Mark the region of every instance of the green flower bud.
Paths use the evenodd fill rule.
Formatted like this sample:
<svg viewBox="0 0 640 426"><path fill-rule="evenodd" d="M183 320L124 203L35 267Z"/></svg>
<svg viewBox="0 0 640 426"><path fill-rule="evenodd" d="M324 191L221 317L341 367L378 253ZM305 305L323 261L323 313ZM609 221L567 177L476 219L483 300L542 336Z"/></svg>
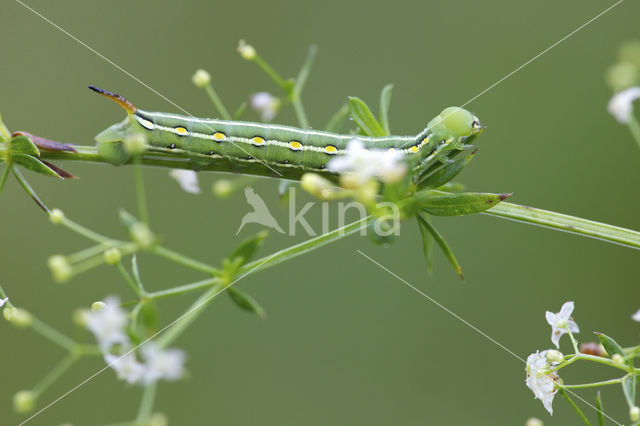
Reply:
<svg viewBox="0 0 640 426"><path fill-rule="evenodd" d="M609 67L605 76L605 80L608 86L615 92L623 90L636 84L640 77L638 69L633 65L626 62L617 63Z"/></svg>
<svg viewBox="0 0 640 426"><path fill-rule="evenodd" d="M624 357L620 354L616 353L611 358L614 363L620 366L626 366Z"/></svg>
<svg viewBox="0 0 640 426"><path fill-rule="evenodd" d="M110 248L104 252L104 257L106 262L111 265L115 265L119 263L122 257L122 255L119 249L115 248Z"/></svg>
<svg viewBox="0 0 640 426"><path fill-rule="evenodd" d="M60 224L65 219L65 215L64 214L60 209L54 208L50 213L49 220L54 224Z"/></svg>
<svg viewBox="0 0 640 426"><path fill-rule="evenodd" d="M247 60L251 60L255 58L256 54L256 51L254 47L248 44L243 40L240 40L238 47L238 51L243 58Z"/></svg>
<svg viewBox="0 0 640 426"><path fill-rule="evenodd" d="M153 234L149 228L144 222L138 222L133 224L130 228L130 234L133 240L137 243L144 248L148 248L154 244L155 238Z"/></svg>
<svg viewBox="0 0 640 426"><path fill-rule="evenodd" d="M300 184L303 189L318 198L326 200L327 199L331 199L335 192L333 185L331 182L315 173L305 173L301 178L301 182Z"/></svg>
<svg viewBox="0 0 640 426"><path fill-rule="evenodd" d="M37 398L35 394L31 391L27 390L23 390L18 392L14 395L13 400L14 410L18 413L23 414L31 412L34 409Z"/></svg>
<svg viewBox="0 0 640 426"><path fill-rule="evenodd" d="M639 421L640 419L640 409L638 406L634 406L629 409L629 416L631 421L634 422L634 423Z"/></svg>
<svg viewBox="0 0 640 426"><path fill-rule="evenodd" d="M89 311L88 309L82 308L81 309L77 309L73 311L72 318L73 322L77 325L81 327L85 328L87 323L86 318L86 316Z"/></svg>
<svg viewBox="0 0 640 426"><path fill-rule="evenodd" d="M168 426L169 423L166 415L158 412L159 413L153 413L149 418L147 422L147 426Z"/></svg>
<svg viewBox="0 0 640 426"><path fill-rule="evenodd" d="M136 156L140 155L144 153L146 149L146 140L145 136L141 133L135 132L136 133L131 133L126 136L123 142L124 148L127 153L131 155Z"/></svg>
<svg viewBox="0 0 640 426"><path fill-rule="evenodd" d="M59 282L65 282L69 280L72 274L72 269L70 265L65 257L61 255L55 255L48 258L47 264L55 280Z"/></svg>
<svg viewBox="0 0 640 426"><path fill-rule="evenodd" d="M627 62L639 68L640 68L640 40L630 40L625 42L624 42L618 51L618 57L621 62Z"/></svg>
<svg viewBox="0 0 640 426"><path fill-rule="evenodd" d="M531 417L533 418L530 418L526 421L525 426L543 426L543 422L540 419Z"/></svg>
<svg viewBox="0 0 640 426"><path fill-rule="evenodd" d="M227 198L233 193L234 189L233 185L231 181L227 179L218 179L213 183L212 190L215 195L220 198Z"/></svg>
<svg viewBox="0 0 640 426"><path fill-rule="evenodd" d="M92 303L91 307L91 311L97 311L103 308L106 306L104 302L100 301L95 301L97 302Z"/></svg>
<svg viewBox="0 0 640 426"><path fill-rule="evenodd" d="M23 309L14 307L13 306L9 306L3 309L3 314L4 318L9 322L18 327L27 327L32 324L33 318L31 314L27 311Z"/></svg>
<svg viewBox="0 0 640 426"><path fill-rule="evenodd" d="M206 70L202 69L198 69L194 74L192 77L192 81L195 86L201 88L202 88L209 84L211 80L211 76L210 75Z"/></svg>
<svg viewBox="0 0 640 426"><path fill-rule="evenodd" d="M556 350L548 350L546 353L546 360L552 363L559 363L564 361L564 357L563 355L560 351Z"/></svg>

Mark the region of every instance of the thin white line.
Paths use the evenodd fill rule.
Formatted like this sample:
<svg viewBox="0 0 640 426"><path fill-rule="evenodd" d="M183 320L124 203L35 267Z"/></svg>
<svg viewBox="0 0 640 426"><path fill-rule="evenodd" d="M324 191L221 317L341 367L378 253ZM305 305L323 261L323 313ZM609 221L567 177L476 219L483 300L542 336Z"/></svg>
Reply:
<svg viewBox="0 0 640 426"><path fill-rule="evenodd" d="M195 118L192 114L138 78L120 66L109 59L105 56L70 33L20 0L14 0L66 35L98 56L119 70L123 73L142 85L166 101L186 114L190 118ZM279 176L283 175L261 160L257 159L257 161L261 163ZM237 146L240 150L244 151L247 155L251 154L241 147ZM214 131L213 127L208 129Z"/></svg>
<svg viewBox="0 0 640 426"><path fill-rule="evenodd" d="M425 293L414 286L358 249L357 252L378 266L427 299L457 319L492 342L519 360L526 365L526 361L521 357L493 338L485 333L481 330L458 315L429 296ZM620 423L585 400L574 392L569 389L563 389L593 409L601 413L610 420L620 426L624 425Z"/></svg>
<svg viewBox="0 0 640 426"><path fill-rule="evenodd" d="M48 404L17 425L22 426L64 398L109 368L116 363L168 329L188 316L197 310L224 291L263 265L276 255L278 253L274 253L262 262L236 279L227 286L222 289L201 302L183 314L154 334L143 341L139 344L120 356L120 357L99 370L77 385L73 387L59 397Z"/></svg>

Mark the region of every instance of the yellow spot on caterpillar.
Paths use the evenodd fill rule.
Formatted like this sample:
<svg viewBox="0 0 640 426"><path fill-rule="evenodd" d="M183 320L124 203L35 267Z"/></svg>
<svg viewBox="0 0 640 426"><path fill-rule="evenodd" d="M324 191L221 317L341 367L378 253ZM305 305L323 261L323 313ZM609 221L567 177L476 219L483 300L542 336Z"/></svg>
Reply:
<svg viewBox="0 0 640 426"><path fill-rule="evenodd" d="M255 145L262 145L266 142L265 141L262 137L260 137L257 136L252 138L252 143Z"/></svg>
<svg viewBox="0 0 640 426"><path fill-rule="evenodd" d="M418 151L418 146L414 146L416 145L413 146L408 149L413 153L417 153Z"/></svg>
<svg viewBox="0 0 640 426"><path fill-rule="evenodd" d="M388 152L395 152L396 150L396 148L392 147L388 149Z"/></svg>
<svg viewBox="0 0 640 426"><path fill-rule="evenodd" d="M428 144L429 140L428 137L425 137L422 142L422 144Z"/></svg>
<svg viewBox="0 0 640 426"><path fill-rule="evenodd" d="M186 135L188 133L186 128L182 127L177 127L174 129L177 134L182 135Z"/></svg>
<svg viewBox="0 0 640 426"><path fill-rule="evenodd" d="M331 154L335 154L337 152L337 148L335 146L331 145L327 145L325 148L325 152Z"/></svg>
<svg viewBox="0 0 640 426"><path fill-rule="evenodd" d="M225 138L225 134L220 132L215 132L217 133L214 133L213 137L218 140L223 140Z"/></svg>
<svg viewBox="0 0 640 426"><path fill-rule="evenodd" d="M302 145L300 142L296 141L291 141L289 144L290 148L293 150L298 150L302 149Z"/></svg>

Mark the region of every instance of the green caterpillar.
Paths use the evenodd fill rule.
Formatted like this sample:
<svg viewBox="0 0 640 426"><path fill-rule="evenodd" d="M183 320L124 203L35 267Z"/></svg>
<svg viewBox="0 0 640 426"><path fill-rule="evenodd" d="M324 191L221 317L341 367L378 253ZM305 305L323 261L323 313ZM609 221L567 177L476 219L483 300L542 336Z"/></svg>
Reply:
<svg viewBox="0 0 640 426"><path fill-rule="evenodd" d="M165 154L173 153L188 157L198 164L205 165L218 161L225 161L229 163L228 171L234 171L275 176L271 171L286 179L297 179L305 172L327 172L326 165L333 157L346 154L348 142L357 137L367 149L379 149L398 150L405 154L418 172L426 170L436 162L446 162L453 153L462 149L483 129L478 119L469 111L456 107L446 108L416 136L394 136L376 137L345 135L280 125L198 118L166 113L143 111L122 96L90 85L89 88L121 105L129 114L125 120L106 129L95 138L100 143L122 142L131 131L143 133L151 147Z"/></svg>

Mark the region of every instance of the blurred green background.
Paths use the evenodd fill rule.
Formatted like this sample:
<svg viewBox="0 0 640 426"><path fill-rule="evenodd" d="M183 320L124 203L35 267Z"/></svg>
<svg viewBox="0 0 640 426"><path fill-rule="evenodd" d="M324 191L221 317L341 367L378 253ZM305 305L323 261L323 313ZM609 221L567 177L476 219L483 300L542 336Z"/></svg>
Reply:
<svg viewBox="0 0 640 426"><path fill-rule="evenodd" d="M416 225L408 222L399 241L387 249L375 246L365 237L353 237L245 279L237 284L260 301L270 314L266 321L241 311L221 296L175 344L188 352L188 379L160 386L156 407L176 425L466 425L523 424L530 415L542 418L547 425L579 424L574 411L558 396L552 418L524 385L524 364L355 252L358 248L522 357L551 346L544 311L557 311L565 300L575 300L581 341L593 340L594 329L614 336L625 345L636 344L640 326L629 318L640 305L637 251L597 241L480 215L471 217L435 219L463 264L467 280L462 283L439 253L434 276L427 276ZM390 120L394 133L415 134L445 106L462 104L613 3L593 0L519 2L458 0L417 2L345 1L128 1L92 2L30 0L26 3L194 115L214 116L209 100L190 81L195 68L207 68L222 99L232 108L258 90L277 91L264 74L236 54L237 40L244 38L284 75L295 75L310 43L321 49L303 97L313 126L319 128L350 94L375 104L383 84L395 83ZM481 152L460 178L472 190L514 193L511 201L639 229L640 152L627 131L605 112L610 93L602 78L621 41L638 36L639 4L628 0L467 106L489 127L479 140ZM8 127L64 141L90 145L96 132L123 118L123 111L85 88L92 83L121 93L145 109L178 112L174 107L16 2L6 1L1 7L0 110ZM73 327L71 312L111 293L131 297L115 269L103 266L62 285L53 282L45 265L48 255L78 251L89 243L62 228L54 227L12 179L0 196L0 282L14 302L67 333L93 341ZM218 262L239 240L234 233L248 207L241 193L226 202L214 198L208 188L219 175L200 174L203 196L184 194L163 169L145 172L153 225L170 247L208 262ZM62 208L69 217L108 235L124 236L116 217L119 206L135 212L132 169L70 163L66 167L81 179L62 182L29 173L30 182L49 206ZM141 391L120 383L109 369L28 423L35 425L114 423L135 417ZM59 348L38 336L1 322L0 333L0 424L16 424L21 418L12 413L11 398L16 391L33 386L64 354ZM160 289L198 279L202 276L143 255L140 264L147 288ZM41 398L42 407L105 365L98 359L83 360ZM574 383L613 377L598 365L563 370L565 382ZM620 423L629 421L620 388L603 391L605 410ZM255 185L281 223L287 223L287 209L278 208L276 181L262 180ZM193 301L194 294L162 302L162 321L169 323ZM263 250L265 254L303 239L273 234ZM277 121L295 125L294 115L286 111ZM318 207L309 217L319 230ZM249 224L240 237L261 229ZM594 390L579 393L592 403ZM580 405L595 420L593 409Z"/></svg>

